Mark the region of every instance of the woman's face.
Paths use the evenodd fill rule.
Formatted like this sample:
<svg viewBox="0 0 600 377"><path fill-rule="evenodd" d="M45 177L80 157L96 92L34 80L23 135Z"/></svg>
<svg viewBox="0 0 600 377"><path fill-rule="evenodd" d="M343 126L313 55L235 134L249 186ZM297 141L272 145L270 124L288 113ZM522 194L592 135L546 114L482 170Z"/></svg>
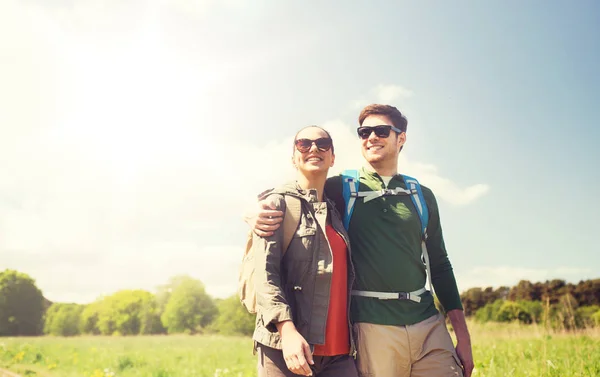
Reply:
<svg viewBox="0 0 600 377"><path fill-rule="evenodd" d="M304 175L319 172L327 173L329 168L333 166L335 158L332 148L331 140L325 131L317 127L310 127L302 130L297 135L292 159L294 164L298 171Z"/></svg>

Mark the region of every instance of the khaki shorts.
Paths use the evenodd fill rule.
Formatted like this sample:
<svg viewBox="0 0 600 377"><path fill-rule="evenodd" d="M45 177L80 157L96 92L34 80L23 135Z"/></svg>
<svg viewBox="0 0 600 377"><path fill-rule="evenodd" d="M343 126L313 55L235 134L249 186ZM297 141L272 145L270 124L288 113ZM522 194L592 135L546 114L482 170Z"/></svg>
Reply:
<svg viewBox="0 0 600 377"><path fill-rule="evenodd" d="M406 326L393 326L364 323L354 323L354 334L357 340L357 365L360 377L463 377L462 369L451 338L445 325L444 318L440 313L421 322Z"/></svg>

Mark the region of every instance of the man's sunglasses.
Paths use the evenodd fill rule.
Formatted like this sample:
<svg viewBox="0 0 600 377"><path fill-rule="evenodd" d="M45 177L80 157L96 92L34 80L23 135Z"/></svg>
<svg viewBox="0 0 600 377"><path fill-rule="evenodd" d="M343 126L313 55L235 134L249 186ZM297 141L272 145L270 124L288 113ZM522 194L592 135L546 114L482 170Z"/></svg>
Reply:
<svg viewBox="0 0 600 377"><path fill-rule="evenodd" d="M332 147L332 138L319 138L315 140L307 139L297 139L294 143L297 150L301 153L307 153L311 149L313 144L315 144L319 151L324 152L329 151Z"/></svg>
<svg viewBox="0 0 600 377"><path fill-rule="evenodd" d="M380 138L385 138L389 137L391 129L399 134L403 131L393 126L389 125L379 125L377 126L366 126L357 128L357 132L359 137L364 140L369 138L372 132L375 132L375 135Z"/></svg>

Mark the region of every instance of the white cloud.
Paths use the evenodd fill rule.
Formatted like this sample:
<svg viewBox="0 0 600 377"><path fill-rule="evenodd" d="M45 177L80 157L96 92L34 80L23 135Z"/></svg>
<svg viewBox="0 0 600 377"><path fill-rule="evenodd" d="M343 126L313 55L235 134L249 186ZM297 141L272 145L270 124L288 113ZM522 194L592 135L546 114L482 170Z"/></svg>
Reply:
<svg viewBox="0 0 600 377"><path fill-rule="evenodd" d="M435 166L416 163L414 164L408 163L405 172L409 175L414 176L421 182L433 190L437 197L454 205L466 205L478 199L490 191L490 185L480 183L469 186L463 188L459 187L456 183L447 178L440 176Z"/></svg>
<svg viewBox="0 0 600 377"><path fill-rule="evenodd" d="M527 280L531 282L541 282L554 279L562 279L575 282L583 280L596 278L594 269L588 268L563 267L555 268L532 268L512 266L504 265L506 266L477 266L464 273L457 274L456 279L461 292L474 287L487 287L514 286L521 280Z"/></svg>

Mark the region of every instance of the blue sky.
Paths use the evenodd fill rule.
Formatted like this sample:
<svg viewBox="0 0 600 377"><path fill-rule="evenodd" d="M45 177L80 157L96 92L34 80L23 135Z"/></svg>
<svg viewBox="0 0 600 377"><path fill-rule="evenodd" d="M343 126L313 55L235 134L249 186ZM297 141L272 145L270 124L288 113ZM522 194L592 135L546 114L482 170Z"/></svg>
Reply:
<svg viewBox="0 0 600 377"><path fill-rule="evenodd" d="M266 1L141 1L21 2L10 0L0 6L0 168L5 171L0 180L0 268L14 268L32 275L50 300L85 302L123 288L153 289L175 274L189 274L203 281L212 294L223 297L233 293L246 229L239 216L255 194L294 175L288 157L294 131L308 124L322 124L333 133L338 161L330 173L362 164L354 132L360 107L373 102L391 103L408 115L408 140L398 167L431 187L438 198L447 247L461 288L561 278L571 281L599 277L600 259L595 236L599 206L596 197L600 184L597 120L600 116L600 5L593 1L465 2L440 3L394 2L297 3Z"/></svg>

